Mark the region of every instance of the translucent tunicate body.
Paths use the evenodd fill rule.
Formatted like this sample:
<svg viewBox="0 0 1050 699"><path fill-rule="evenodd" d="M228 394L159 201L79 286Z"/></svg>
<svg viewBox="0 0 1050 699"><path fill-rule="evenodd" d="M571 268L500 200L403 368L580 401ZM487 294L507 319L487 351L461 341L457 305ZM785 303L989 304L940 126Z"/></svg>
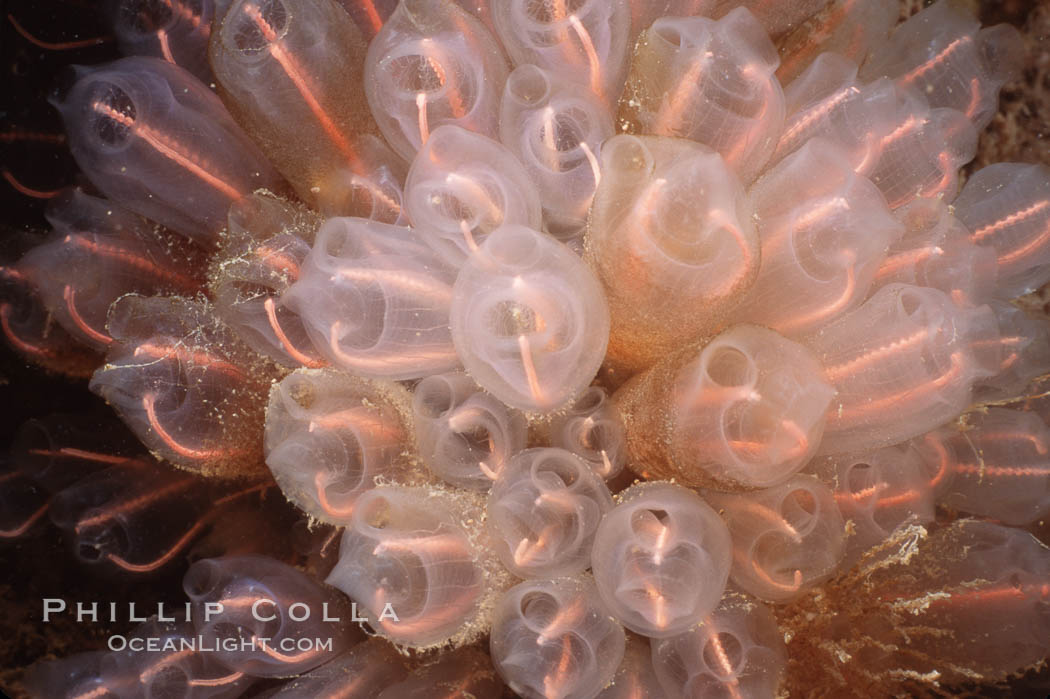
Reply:
<svg viewBox="0 0 1050 699"><path fill-rule="evenodd" d="M491 234L476 254L467 261L456 280L452 299L451 330L457 353L468 373L484 388L512 408L545 413L566 405L592 381L603 358L609 333L609 311L597 278L569 249L552 238L520 226L504 226Z"/></svg>
<svg viewBox="0 0 1050 699"><path fill-rule="evenodd" d="M257 677L287 677L308 671L338 656L357 640L359 633L351 621L351 609L344 597L294 567L265 556L252 555L204 559L193 564L183 578L183 588L192 603L192 621L197 633L209 642L214 654L226 667ZM317 638L330 639L331 643L305 644L307 649L296 649L297 641Z"/></svg>
<svg viewBox="0 0 1050 699"><path fill-rule="evenodd" d="M555 577L576 574L590 566L591 550L599 523L613 505L610 493L604 482L583 460L564 450L551 448L536 448L519 452L500 473L489 496L487 511L495 548L505 566L514 574L523 578Z"/></svg>
<svg viewBox="0 0 1050 699"><path fill-rule="evenodd" d="M281 296L298 278L320 220L312 212L277 197L256 193L240 201L232 207L219 258L212 266L210 286L218 315L255 351L285 366L321 367L327 364L309 341L301 318L284 303Z"/></svg>
<svg viewBox="0 0 1050 699"><path fill-rule="evenodd" d="M231 330L215 318L208 303L173 297L145 297L127 294L111 307L107 328L115 341L108 352L107 363L94 373L89 388L112 405L118 414L152 452L182 467L196 472L229 476L256 472L261 464L261 435L265 397L274 369L237 340Z"/></svg>
<svg viewBox="0 0 1050 699"><path fill-rule="evenodd" d="M425 647L446 641L467 629L479 613L479 605L491 580L486 580L475 547L445 498L430 496L426 491L397 487L385 487L371 490L361 495L342 537L338 563L326 581L343 591L358 604L359 615L365 616L380 634L400 645Z"/></svg>
<svg viewBox="0 0 1050 699"><path fill-rule="evenodd" d="M282 295L281 302L299 315L315 348L334 365L355 374L371 378L398 379L414 378L456 367L459 362L449 333L448 322L454 272L413 230L362 219L331 218L318 233L313 247L302 266L298 280Z"/></svg>
<svg viewBox="0 0 1050 699"><path fill-rule="evenodd" d="M806 348L765 328L744 325L732 327L702 348L686 348L628 382L613 397L625 420L628 443L633 459L644 467L643 475L678 479L689 485L724 488L767 487L783 481L803 467L816 450L824 430L826 411L834 394L815 356Z"/></svg>
<svg viewBox="0 0 1050 699"><path fill-rule="evenodd" d="M762 264L754 285L734 316L741 321L764 325L793 338L815 330L860 303L865 297L888 247L902 235L903 227L892 215L881 193L868 179L856 174L839 148L821 139L813 139L761 178L749 192L758 222Z"/></svg>
<svg viewBox="0 0 1050 699"><path fill-rule="evenodd" d="M639 38L621 105L619 119L627 124L630 132L687 138L705 144L720 153L744 183L751 181L773 152L784 118L784 98L781 86L773 74L779 62L775 48L752 14L739 7L717 21L701 17L659 19Z"/></svg>
<svg viewBox="0 0 1050 699"><path fill-rule="evenodd" d="M152 0L112 0L110 4L113 29L122 54L158 57L178 65L194 74L199 79L206 82L211 79L211 70L207 60L207 48L211 25L224 3L213 0L174 0L167 2Z"/></svg>
<svg viewBox="0 0 1050 699"><path fill-rule="evenodd" d="M147 458L128 460L80 478L54 495L49 511L51 522L67 532L74 554L80 562L117 571L125 575L144 575L164 569L203 529L205 514L212 504L206 484L184 472L178 471Z"/></svg>
<svg viewBox="0 0 1050 699"><path fill-rule="evenodd" d="M652 641L652 663L667 699L695 699L726 696L751 699L771 699L777 695L781 677L787 664L787 653L776 619L767 607L742 594L734 592L726 595L716 610L706 617L700 626L677 636Z"/></svg>
<svg viewBox="0 0 1050 699"><path fill-rule="evenodd" d="M50 371L80 379L88 377L102 362L101 355L78 342L58 324L54 323L32 278L32 269L21 270L17 264L0 266L0 328L6 345L25 359Z"/></svg>
<svg viewBox="0 0 1050 699"><path fill-rule="evenodd" d="M844 522L830 489L813 476L798 473L785 483L768 489L738 494L707 494L707 499L719 509L726 521L733 543L733 563L730 576L736 586L764 600L781 602L793 599L832 576L841 562L846 548Z"/></svg>
<svg viewBox="0 0 1050 699"><path fill-rule="evenodd" d="M76 83L56 106L66 124L71 151L93 184L116 203L200 242L211 245L226 222L229 205L258 188L279 189L280 178L210 90L184 69L158 58L132 57L80 72Z"/></svg>
<svg viewBox="0 0 1050 699"><path fill-rule="evenodd" d="M998 270L997 292L1002 298L1011 298L1033 290L1050 280L1047 270L1050 262L1050 168L1044 165L1013 163L997 163L981 169L972 175L954 204L955 215L970 230L970 240L980 245L992 247L996 251Z"/></svg>
<svg viewBox="0 0 1050 699"><path fill-rule="evenodd" d="M12 441L7 462L30 478L33 482L50 492L57 492L86 476L110 466L142 461L142 446L114 415L92 415L56 413L26 421L19 426Z"/></svg>
<svg viewBox="0 0 1050 699"><path fill-rule="evenodd" d="M942 198L949 202L958 194L960 168L975 156L977 144L977 131L964 113L948 108L931 108L922 95L912 89L898 85L894 92L896 99L892 114L890 132L880 138L865 164L865 174L882 192L891 208L897 209L919 198Z"/></svg>
<svg viewBox="0 0 1050 699"><path fill-rule="evenodd" d="M410 438L411 430L403 415L409 397L399 385L358 378L331 370L299 370L286 377L271 390L266 419L265 446L266 462L286 498L310 515L322 521L337 524L348 522L362 493L376 486L377 480L398 482L412 477L405 444Z"/></svg>
<svg viewBox="0 0 1050 699"><path fill-rule="evenodd" d="M820 452L827 454L862 451L900 442L931 430L953 418L969 405L974 381L997 373L1000 362L997 319L988 307L959 308L942 291L893 283L879 290L864 304L822 328L805 340L823 363L825 377L838 391L830 408Z"/></svg>
<svg viewBox="0 0 1050 699"><path fill-rule="evenodd" d="M556 415L552 420L550 430L551 445L572 452L588 463L593 471L603 478L609 480L619 474L629 460L622 418L604 389L598 386L590 386L566 412Z"/></svg>
<svg viewBox="0 0 1050 699"><path fill-rule="evenodd" d="M370 44L365 64L365 90L372 113L387 142L402 157L410 161L435 128L444 124L453 124L492 138L498 138L498 107L508 70L501 48L481 23L450 0L407 0L400 4Z"/></svg>
<svg viewBox="0 0 1050 699"><path fill-rule="evenodd" d="M174 615L179 621L161 621L155 617L137 627L125 639L126 646L123 650L106 653L99 661L99 676L106 689L122 699L164 697L175 699L233 699L241 695L254 680L242 672L230 669L211 652L184 649L184 644L192 646L197 639L194 625ZM92 692L91 697L100 696ZM101 695L103 699L111 695Z"/></svg>
<svg viewBox="0 0 1050 699"><path fill-rule="evenodd" d="M431 375L418 383L414 391L412 410L420 456L430 471L446 482L459 487L480 490L489 489L511 457L525 448L527 425L524 416L483 391L464 372Z"/></svg>
<svg viewBox="0 0 1050 699"><path fill-rule="evenodd" d="M1002 24L982 29L974 13L963 4L955 0L941 0L912 17L897 28L886 43L873 52L863 66L861 77L867 81L882 76L894 78L897 83L922 92L932 106L952 108L965 113L978 129L983 129L991 120L997 109L999 88L1019 75L1023 61L1023 41L1019 32L1008 25Z"/></svg>
<svg viewBox="0 0 1050 699"><path fill-rule="evenodd" d="M61 658L37 663L28 668L23 679L24 688L31 696L42 697L91 696L98 699L117 699L117 695L103 685L100 673L100 661L108 652L100 650L72 654Z"/></svg>
<svg viewBox="0 0 1050 699"><path fill-rule="evenodd" d="M993 301L988 304L995 314L998 323L999 335L998 341L989 344L999 346L1000 360L997 374L979 381L975 389L976 400L983 402L1006 399L1023 394L1025 388L1031 380L1050 373L1050 323L1045 316L1030 313L1015 305L1001 301Z"/></svg>
<svg viewBox="0 0 1050 699"><path fill-rule="evenodd" d="M997 276L997 264L994 250L971 242L969 232L941 199L918 199L896 211L895 215L904 226L904 234L889 250L876 272L873 287L878 288L889 283L904 283L935 288L947 293L959 305L976 305L985 303L994 296Z"/></svg>
<svg viewBox="0 0 1050 699"><path fill-rule="evenodd" d="M627 66L629 33L631 20L628 0L544 0L537 2L530 0L493 0L493 17L500 40L515 65L534 65L547 70L557 70L582 84L600 99L609 104L614 104L622 88Z"/></svg>
<svg viewBox="0 0 1050 699"><path fill-rule="evenodd" d="M543 222L539 195L530 179L513 154L496 141L453 125L443 125L434 130L414 160L405 186L405 208L423 240L457 267L477 248L492 231L504 224L522 225L538 230Z"/></svg>
<svg viewBox="0 0 1050 699"><path fill-rule="evenodd" d="M113 302L127 293L157 294L178 293L192 296L201 288L200 268L204 262L202 251L179 236L157 230L145 220L111 202L73 190L60 198L48 215L55 231L46 241L30 250L19 262L19 269L30 276L55 321L80 342L97 350L106 350L113 341L106 330L107 314Z"/></svg>
<svg viewBox="0 0 1050 699"><path fill-rule="evenodd" d="M555 697L562 699L584 699L593 697L613 678L624 654L625 637L623 628L609 617L592 582L577 578L557 578L553 580L526 581L510 589L499 601L495 610L490 640L490 650L494 666L515 694L532 699Z"/></svg>
<svg viewBox="0 0 1050 699"><path fill-rule="evenodd" d="M865 85L857 77L858 68L856 62L834 53L823 53L816 58L806 71L784 87L787 117L771 162L775 164L816 136L834 143L856 172L866 175L876 164L882 141L895 127L898 96L896 87L886 78Z"/></svg>
<svg viewBox="0 0 1050 699"><path fill-rule="evenodd" d="M992 406L984 412L967 414L965 426L948 426L932 433L922 442L922 450L930 470L946 468L950 475L950 484L937 500L952 509L997 520L1005 524L1021 526L1035 522L1050 513L1050 429L1037 414Z"/></svg>
<svg viewBox="0 0 1050 699"><path fill-rule="evenodd" d="M547 230L563 240L578 233L585 224L593 196L602 176L598 160L601 143L615 134L610 108L598 98L558 72L527 64L518 67L508 77L502 99L500 117L500 137L503 143L520 161L540 194Z"/></svg>
<svg viewBox="0 0 1050 699"><path fill-rule="evenodd" d="M846 543L844 568L849 568L869 549L887 539L897 528L906 523L928 524L934 520L935 495L943 479L951 475L945 471L932 474L919 450L906 442L865 453L844 454L816 459L807 469L832 490L835 502L844 520L851 523Z"/></svg>
<svg viewBox="0 0 1050 699"><path fill-rule="evenodd" d="M51 504L46 489L15 468L5 465L0 472L0 536L0 542L11 542L28 537L43 530Z"/></svg>
<svg viewBox="0 0 1050 699"><path fill-rule="evenodd" d="M376 212L379 219L392 224L399 214L399 195L403 170L394 153L374 135L377 129L367 109L362 81L366 43L348 15L332 0L237 0L231 3L211 40L210 56L225 104L304 200L333 214L369 216Z"/></svg>
<svg viewBox="0 0 1050 699"><path fill-rule="evenodd" d="M632 631L654 638L666 638L683 632L698 623L718 605L729 574L732 544L725 525L714 510L689 489L668 483L645 483L628 489L618 496L619 503L600 523L592 553L592 570L602 599L613 615Z"/></svg>
<svg viewBox="0 0 1050 699"><path fill-rule="evenodd" d="M586 239L586 257L607 290L612 322L607 361L630 372L642 370L694 338L717 327L753 284L759 268L759 240L754 227L750 201L720 155L696 143L680 139L620 135L604 144L602 154L603 180L596 193Z"/></svg>

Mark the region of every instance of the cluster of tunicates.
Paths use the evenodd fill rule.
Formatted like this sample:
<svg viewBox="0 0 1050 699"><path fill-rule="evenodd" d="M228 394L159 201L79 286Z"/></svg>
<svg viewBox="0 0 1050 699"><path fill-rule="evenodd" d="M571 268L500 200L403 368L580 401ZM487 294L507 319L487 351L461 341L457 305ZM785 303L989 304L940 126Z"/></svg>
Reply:
<svg viewBox="0 0 1050 699"><path fill-rule="evenodd" d="M150 453L116 450L54 425L28 427L0 489L6 539L24 537L46 514L73 539L78 557L130 575L177 568L203 531L244 522L250 495L282 496L303 516L304 549L203 549L182 578L188 619L147 621L136 636L180 639L159 656L111 649L44 664L29 674L34 696L297 697L497 697L507 690L532 698L698 697L771 698L788 692L939 691L958 680L996 682L1046 658L1049 551L1022 529L1050 513L1050 412L1036 400L1050 365L1050 322L1016 300L1050 281L1050 168L1003 162L961 177L1005 85L1021 70L1018 32L1006 26L984 28L956 1L941 0L895 28L881 0L748 1L544 0L251 0L156 3L122 0L113 22L127 58L79 71L55 102L90 188L57 198L48 215L55 232L3 273L2 329L13 348L51 370L85 378Z"/></svg>

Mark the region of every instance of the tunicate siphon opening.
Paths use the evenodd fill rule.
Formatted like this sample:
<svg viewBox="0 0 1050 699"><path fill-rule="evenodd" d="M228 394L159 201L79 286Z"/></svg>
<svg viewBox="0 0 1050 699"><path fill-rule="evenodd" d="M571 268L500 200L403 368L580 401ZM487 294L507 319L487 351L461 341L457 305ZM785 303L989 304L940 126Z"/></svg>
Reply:
<svg viewBox="0 0 1050 699"><path fill-rule="evenodd" d="M787 494L781 503L780 514L792 529L800 532L807 529L819 510L815 495L806 488L796 488Z"/></svg>
<svg viewBox="0 0 1050 699"><path fill-rule="evenodd" d="M720 632L708 639L702 651L702 655L705 665L723 679L728 679L737 675L742 670L743 658L743 647L739 640L734 634L727 632Z"/></svg>
<svg viewBox="0 0 1050 699"><path fill-rule="evenodd" d="M508 79L508 90L510 95L526 105L538 105L546 101L549 95L550 83L542 70L533 65L525 65L511 73Z"/></svg>
<svg viewBox="0 0 1050 699"><path fill-rule="evenodd" d="M707 362L705 370L711 380L722 387L733 388L746 385L752 381L753 367L750 358L741 351L733 347L718 347Z"/></svg>
<svg viewBox="0 0 1050 699"><path fill-rule="evenodd" d="M223 39L227 47L249 56L262 53L287 34L291 17L290 13L282 0L246 0L230 8L222 24Z"/></svg>

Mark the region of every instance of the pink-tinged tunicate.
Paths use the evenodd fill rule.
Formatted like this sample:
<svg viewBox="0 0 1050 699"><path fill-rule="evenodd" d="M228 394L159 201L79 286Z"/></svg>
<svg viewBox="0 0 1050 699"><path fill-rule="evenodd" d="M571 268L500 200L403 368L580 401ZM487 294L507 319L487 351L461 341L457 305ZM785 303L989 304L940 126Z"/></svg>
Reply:
<svg viewBox="0 0 1050 699"><path fill-rule="evenodd" d="M1006 399L1021 394L1031 380L1050 373L1050 322L1044 317L1032 314L1015 305L1001 301L993 301L988 304L996 316L999 330L999 339L989 341L990 346L999 346L1000 362L997 372L993 376L980 380L975 387L975 394L978 401L983 402Z"/></svg>
<svg viewBox="0 0 1050 699"><path fill-rule="evenodd" d="M685 138L703 143L721 154L744 183L750 182L761 170L775 148L785 115L784 94L774 74L779 62L776 49L754 16L744 8L737 8L718 21L700 17L681 18L667 17L656 20L637 42L625 91L621 100L619 118L628 132Z"/></svg>
<svg viewBox="0 0 1050 699"><path fill-rule="evenodd" d="M983 412L979 411L967 414L965 424L942 427L918 442L931 470L945 468L951 476L950 484L937 501L962 512L992 518L1006 524L1019 526L1033 523L1050 513L1050 428L1036 413L993 407Z"/></svg>
<svg viewBox="0 0 1050 699"><path fill-rule="evenodd" d="M350 521L357 499L380 482L396 482L412 479L413 471L404 445L412 433L404 414L409 398L404 388L396 384L359 378L331 370L302 370L292 373L273 386L266 415L265 448L266 462L284 496L312 517L333 524L344 524Z"/></svg>
<svg viewBox="0 0 1050 699"><path fill-rule="evenodd" d="M575 0L569 3L562 0L493 0L492 14L500 40L515 65L534 65L546 70L555 70L575 80L603 102L614 104L622 89L627 68L631 19L628 0Z"/></svg>
<svg viewBox="0 0 1050 699"><path fill-rule="evenodd" d="M230 110L304 200L321 208L327 214L370 216L393 224L400 214L400 182L405 172L397 157L374 133L378 130L367 109L362 81L366 43L354 23L333 0L237 0L231 3L211 40L210 57L219 85L219 92Z"/></svg>
<svg viewBox="0 0 1050 699"><path fill-rule="evenodd" d="M949 206L939 199L918 199L896 211L895 215L904 226L904 234L889 250L876 272L873 288L879 288L890 283L904 283L935 288L947 293L957 305L977 305L985 303L994 296L998 271L995 253L991 248L971 242L969 232L953 214Z"/></svg>
<svg viewBox="0 0 1050 699"><path fill-rule="evenodd" d="M182 68L157 58L130 57L97 68L81 69L73 87L55 104L65 123L72 153L92 183L114 202L206 245L214 245L219 231L224 227L229 206L258 188L280 189L281 180L259 150L235 122L220 101L204 84Z"/></svg>
<svg viewBox="0 0 1050 699"><path fill-rule="evenodd" d="M920 676L934 671L943 686L960 686L976 673L983 677L1006 675L1014 669L1034 665L1045 659L1050 622L1045 609L1050 597L1050 550L1027 531L970 519L960 519L929 534L915 532L888 551L891 559L871 567L863 587L879 601L846 619L836 618L834 631L819 641L824 643L863 638L877 641L863 650L866 672L877 673L900 670Z"/></svg>
<svg viewBox="0 0 1050 699"><path fill-rule="evenodd" d="M369 46L365 64L364 84L369 106L382 133L393 149L404 159L411 160L437 127L444 124L452 124L494 139L498 137L498 108L508 70L502 50L485 26L451 0L403 0Z"/></svg>
<svg viewBox="0 0 1050 699"><path fill-rule="evenodd" d="M554 69L548 70L529 64L518 66L508 77L501 104L500 119L500 138L504 145L518 158L539 192L547 230L562 240L577 235L586 223L592 199L602 177L599 161L600 145L615 134L611 109L597 97Z"/></svg>
<svg viewBox="0 0 1050 699"><path fill-rule="evenodd" d="M554 448L535 448L519 452L500 472L489 495L487 513L494 548L505 566L514 574L523 578L559 577L579 573L590 566L595 534L602 518L613 506L612 497L602 478L592 471L588 464L570 452Z"/></svg>
<svg viewBox="0 0 1050 699"><path fill-rule="evenodd" d="M834 52L859 64L873 50L886 42L893 26L898 22L899 7L882 0L831 0L821 10L777 41L781 57L781 64L776 75L785 86L795 79L824 53Z"/></svg>
<svg viewBox="0 0 1050 699"><path fill-rule="evenodd" d="M199 79L206 82L211 80L211 70L207 58L207 48L212 24L222 12L226 3L221 0L177 0L169 2L156 2L152 0L118 0L109 3L113 30L122 53L126 55L140 55L157 57L178 65L192 73Z"/></svg>
<svg viewBox="0 0 1050 699"><path fill-rule="evenodd" d="M835 392L824 376L822 367L810 350L765 328L743 325L729 329L704 346L684 349L629 381L613 397L624 419L630 453L647 477L675 478L689 485L734 489L772 486L786 479L803 467L816 450L825 426L825 414Z"/></svg>
<svg viewBox="0 0 1050 699"><path fill-rule="evenodd" d="M389 486L367 491L360 496L342 536L338 563L326 581L341 590L357 603L359 611L381 635L398 644L411 647L426 647L477 633L476 623L487 595L494 593L496 579L486 576L481 556L457 511L456 501L428 490Z"/></svg>
<svg viewBox="0 0 1050 699"><path fill-rule="evenodd" d="M48 492L57 492L86 476L110 466L146 461L142 455L142 446L115 416L56 413L26 421L19 426L12 441L8 462Z"/></svg>
<svg viewBox="0 0 1050 699"><path fill-rule="evenodd" d="M623 628L610 618L592 581L582 578L556 578L552 580L530 580L511 588L499 601L495 610L489 645L493 663L503 679L517 695L531 699L590 699L612 680L624 655L625 637Z"/></svg>
<svg viewBox="0 0 1050 699"><path fill-rule="evenodd" d="M849 527L843 568L849 568L868 550L884 541L899 527L908 523L928 524L934 520L935 494L947 472L931 473L921 451L908 443L881 448L865 453L843 454L815 459L806 469L831 489L838 508Z"/></svg>
<svg viewBox="0 0 1050 699"><path fill-rule="evenodd" d="M586 258L606 288L612 323L606 361L630 373L650 366L685 343L719 327L755 281L760 262L759 239L754 228L752 203L722 157L704 146L682 139L621 135L607 141L602 151L603 178L595 196L586 238Z"/></svg>
<svg viewBox="0 0 1050 699"><path fill-rule="evenodd" d="M970 403L974 381L996 374L1001 364L998 325L994 313L986 306L975 308L958 307L940 290L892 283L879 290L861 306L816 331L803 342L816 352L824 367L824 375L837 392L828 412L826 430L819 449L824 454L856 452L902 442L939 426L962 412Z"/></svg>
<svg viewBox="0 0 1050 699"><path fill-rule="evenodd" d="M125 640L127 646L121 650L107 653L99 661L99 677L105 689L121 699L163 697L173 699L233 699L242 695L254 680L247 673L230 668L213 653L201 650L186 650L185 646L194 644L198 639L193 625L182 619L175 621L161 621L156 616L136 628ZM100 695L93 693L88 695L93 698Z"/></svg>
<svg viewBox="0 0 1050 699"><path fill-rule="evenodd" d="M310 243L320 222L317 216L304 208L273 196L256 193L231 206L228 228L223 235L219 259L213 266L209 285L218 314L251 349L282 365L292 367L320 367L327 363L310 343L301 318L284 303L281 295L299 278L302 265L310 250Z"/></svg>
<svg viewBox="0 0 1050 699"><path fill-rule="evenodd" d="M954 200L959 188L959 169L974 157L977 147L977 131L963 113L949 108L931 108L923 96L910 88L898 86L894 92L896 98L892 116L892 131L880 138L865 164L864 172L882 192L891 208L897 209L919 198L942 198L946 201Z"/></svg>
<svg viewBox="0 0 1050 699"><path fill-rule="evenodd" d="M724 591L730 568L732 545L728 531L716 512L693 491L670 483L659 482L634 485L618 496L619 503L599 524L592 554L593 575L602 599L614 617L632 631L654 638L665 638L679 634L694 626L715 608Z"/></svg>
<svg viewBox="0 0 1050 699"><path fill-rule="evenodd" d="M107 355L107 362L93 374L90 389L104 398L147 447L159 456L189 470L228 477L257 472L261 464L261 443L264 403L275 370L236 339L234 333L216 318L207 302L173 297L148 297L129 295L120 298L110 309L108 329L114 340Z"/></svg>
<svg viewBox="0 0 1050 699"><path fill-rule="evenodd" d="M538 230L543 226L539 194L528 175L511 152L498 142L454 125L443 125L434 130L413 161L405 187L405 209L420 237L446 260L458 267L497 228L505 224L521 225Z"/></svg>
<svg viewBox="0 0 1050 699"><path fill-rule="evenodd" d="M707 493L706 498L719 510L726 521L733 543L733 561L730 576L734 585L764 600L782 602L797 598L805 591L827 580L838 569L845 551L845 529L843 519L830 489L810 474L797 474L786 482L768 489L736 494Z"/></svg>
<svg viewBox="0 0 1050 699"><path fill-rule="evenodd" d="M459 487L475 490L488 490L512 456L525 448L527 424L524 416L480 389L469 376L461 372L430 375L416 385L412 403L413 422L421 459L431 472L446 482Z"/></svg>
<svg viewBox="0 0 1050 699"><path fill-rule="evenodd" d="M151 574L166 567L201 533L205 523L205 515L212 505L212 492L207 483L189 474L158 463L147 457L139 460L129 460L90 474L68 485L51 498L49 515L52 522L67 533L74 553L79 561L132 575Z"/></svg>
<svg viewBox="0 0 1050 699"><path fill-rule="evenodd" d="M19 355L49 371L80 379L89 377L103 360L100 354L79 343L59 325L54 322L33 279L33 270L29 268L23 269L15 265L0 265L0 328L6 344Z"/></svg>
<svg viewBox="0 0 1050 699"><path fill-rule="evenodd" d="M352 621L350 604L339 592L320 583L296 568L266 556L253 555L203 559L193 564L183 579L183 588L192 603L192 621L198 635L207 640L216 658L228 668L256 677L288 677L310 670L338 656L360 638L361 633ZM328 643L309 643L314 639L322 639Z"/></svg>
<svg viewBox="0 0 1050 699"><path fill-rule="evenodd" d="M835 143L856 172L865 176L876 164L882 141L896 126L896 115L899 99L898 90L890 80L884 78L865 85L857 77L858 67L853 61L834 53L823 53L799 76L785 86L786 116L784 128L769 164L775 164L816 136Z"/></svg>
<svg viewBox="0 0 1050 699"><path fill-rule="evenodd" d="M652 641L652 663L666 699L696 699L727 696L736 699L773 699L777 694L781 677L787 664L787 653L776 619L766 606L738 592L729 592L713 612L696 628L677 636Z"/></svg>
<svg viewBox="0 0 1050 699"><path fill-rule="evenodd" d="M106 328L108 309L120 297L129 293L194 295L203 287L200 271L205 259L203 251L179 236L157 230L142 218L108 201L73 190L48 214L55 231L48 239L30 250L19 263L19 268L31 277L54 320L81 343L101 352L114 343Z"/></svg>
<svg viewBox="0 0 1050 699"><path fill-rule="evenodd" d="M999 90L1003 84L1019 76L1023 60L1023 40L1017 29L1005 24L982 28L973 11L955 0L941 0L911 17L897 28L886 43L872 52L863 66L861 76L865 81L885 76L895 79L898 84L922 92L932 106L952 108L964 113L978 129L983 129L991 120L997 108Z"/></svg>
<svg viewBox="0 0 1050 699"><path fill-rule="evenodd" d="M981 169L972 175L954 203L955 216L969 229L971 242L994 248L997 257L998 271L997 289L1000 296L1010 298L1032 291L1050 280L1050 191L1050 168L1044 165L1013 163L997 163Z"/></svg>
<svg viewBox="0 0 1050 699"><path fill-rule="evenodd" d="M555 416L552 420L550 428L550 445L574 453L588 463L593 471L607 481L619 474L628 461L626 437L622 418L604 389L598 386L590 386L568 410Z"/></svg>
<svg viewBox="0 0 1050 699"><path fill-rule="evenodd" d="M297 281L282 294L280 301L299 316L316 350L335 366L361 376L386 379L409 379L455 368L459 362L448 327L455 271L423 242L419 231L362 219L330 218L317 234L314 244L302 265Z"/></svg>
<svg viewBox="0 0 1050 699"><path fill-rule="evenodd" d="M511 407L533 412L549 412L565 406L591 383L603 358L609 334L609 315L605 297L595 276L568 248L552 238L522 226L505 226L490 234L483 245L467 261L456 280L451 305L451 333L460 361L480 386Z"/></svg>
<svg viewBox="0 0 1050 699"><path fill-rule="evenodd" d="M842 151L833 144L818 138L811 140L761 177L749 193L754 208L761 247L761 266L755 283L733 316L742 321L764 325L790 337L799 337L823 325L859 304L865 298L888 248L903 234L903 227L892 215L880 191L866 178L855 173Z"/></svg>

